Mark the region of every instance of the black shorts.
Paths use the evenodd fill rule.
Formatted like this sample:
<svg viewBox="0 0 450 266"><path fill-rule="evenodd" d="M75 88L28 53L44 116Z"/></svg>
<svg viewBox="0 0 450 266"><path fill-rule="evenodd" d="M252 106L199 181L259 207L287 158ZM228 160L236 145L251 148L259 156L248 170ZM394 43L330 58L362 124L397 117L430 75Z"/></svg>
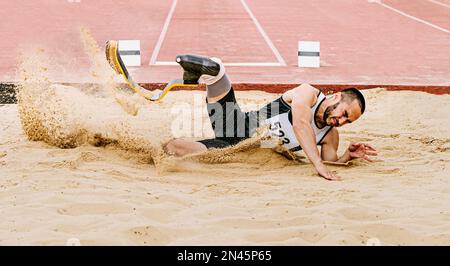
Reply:
<svg viewBox="0 0 450 266"><path fill-rule="evenodd" d="M226 95L216 103L207 103L207 108L212 127L216 138L197 141L203 144L208 148L224 148L238 143L243 140L248 138L254 134L260 122L264 119L269 118L280 113L290 111L290 107L281 97L265 106L258 111L242 112L238 104L237 104L233 88L231 88L227 95Z"/></svg>

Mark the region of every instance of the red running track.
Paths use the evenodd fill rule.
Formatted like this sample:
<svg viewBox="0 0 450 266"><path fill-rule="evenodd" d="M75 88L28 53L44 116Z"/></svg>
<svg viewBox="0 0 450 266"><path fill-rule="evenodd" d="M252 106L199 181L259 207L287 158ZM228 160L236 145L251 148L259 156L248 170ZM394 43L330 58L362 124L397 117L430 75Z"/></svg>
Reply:
<svg viewBox="0 0 450 266"><path fill-rule="evenodd" d="M339 85L353 84L362 87L382 85L422 87L449 91L450 83L450 0L390 0L378 1L354 0L277 0L188 0L154 1L143 0L125 1L112 1L65 0L21 0L3 2L0 12L4 20L0 26L1 41L0 46L0 82L16 81L15 73L20 49L36 45L65 56L72 64L76 63L78 73L74 76L54 76L55 80L67 82L89 82L87 58L84 54L78 31L80 25L88 28L100 44L109 39L141 39L142 66L131 70L138 82L151 84L166 82L181 75L181 69L173 64L174 55L181 53L195 53L221 57L227 65L227 70L233 82L251 84L277 84L286 85L303 83ZM297 44L299 40L321 41L321 67L317 69L297 68ZM246 88L259 88L247 84Z"/></svg>

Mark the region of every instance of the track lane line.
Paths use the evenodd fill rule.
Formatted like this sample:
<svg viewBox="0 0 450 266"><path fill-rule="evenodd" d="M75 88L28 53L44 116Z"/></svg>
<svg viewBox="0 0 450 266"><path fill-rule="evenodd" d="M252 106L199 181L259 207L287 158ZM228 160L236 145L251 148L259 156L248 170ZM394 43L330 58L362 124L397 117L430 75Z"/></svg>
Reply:
<svg viewBox="0 0 450 266"><path fill-rule="evenodd" d="M234 62L228 63L224 62L224 65L227 66L248 66L253 67L253 66L257 67L276 66L280 66L282 65L278 62L242 62L232 63ZM178 63L170 61L156 61L154 65L165 66L173 66L178 65Z"/></svg>
<svg viewBox="0 0 450 266"><path fill-rule="evenodd" d="M281 66L286 66L286 62L285 61L279 52L266 33L246 3L245 0L240 0L242 5L244 6L244 8L251 18L255 24L258 30L266 42L267 44L274 54Z"/></svg>
<svg viewBox="0 0 450 266"><path fill-rule="evenodd" d="M378 4L386 8L399 14L426 25L448 34L450 34L450 30L440 27L434 24L424 20L411 15L404 12L395 8L384 3L380 0L376 1L372 1L369 3L373 3Z"/></svg>
<svg viewBox="0 0 450 266"><path fill-rule="evenodd" d="M427 1L444 7L450 8L450 5L448 5L444 3L434 0L427 0Z"/></svg>
<svg viewBox="0 0 450 266"><path fill-rule="evenodd" d="M161 48L163 42L167 33L168 28L174 12L177 4L177 0L173 0L170 10L167 17L166 18L165 22L159 37L156 45L154 49L150 60L149 65L153 65L157 62L157 58Z"/></svg>

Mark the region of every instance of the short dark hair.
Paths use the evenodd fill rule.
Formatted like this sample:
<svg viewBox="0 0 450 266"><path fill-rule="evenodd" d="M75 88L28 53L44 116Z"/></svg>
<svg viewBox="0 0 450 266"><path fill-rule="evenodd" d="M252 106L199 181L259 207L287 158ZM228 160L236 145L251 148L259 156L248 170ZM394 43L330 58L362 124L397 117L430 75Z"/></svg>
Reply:
<svg viewBox="0 0 450 266"><path fill-rule="evenodd" d="M352 102L353 100L357 100L361 110L361 114L363 114L365 110L365 100L363 95L358 89L354 88L348 88L341 91L341 92L343 96L343 99L348 100L346 101Z"/></svg>

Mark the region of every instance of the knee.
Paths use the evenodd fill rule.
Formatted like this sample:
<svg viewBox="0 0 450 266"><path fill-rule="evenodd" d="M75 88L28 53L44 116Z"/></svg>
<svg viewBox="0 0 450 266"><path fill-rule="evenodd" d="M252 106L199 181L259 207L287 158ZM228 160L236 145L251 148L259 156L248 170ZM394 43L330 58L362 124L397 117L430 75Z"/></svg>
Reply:
<svg viewBox="0 0 450 266"><path fill-rule="evenodd" d="M165 144L164 147L163 146L165 152L170 155L176 155L177 153L177 139L174 139Z"/></svg>
<svg viewBox="0 0 450 266"><path fill-rule="evenodd" d="M185 148L183 144L183 141L179 139L175 139L170 141L164 146L164 151L168 154L170 155L181 156L185 153Z"/></svg>

